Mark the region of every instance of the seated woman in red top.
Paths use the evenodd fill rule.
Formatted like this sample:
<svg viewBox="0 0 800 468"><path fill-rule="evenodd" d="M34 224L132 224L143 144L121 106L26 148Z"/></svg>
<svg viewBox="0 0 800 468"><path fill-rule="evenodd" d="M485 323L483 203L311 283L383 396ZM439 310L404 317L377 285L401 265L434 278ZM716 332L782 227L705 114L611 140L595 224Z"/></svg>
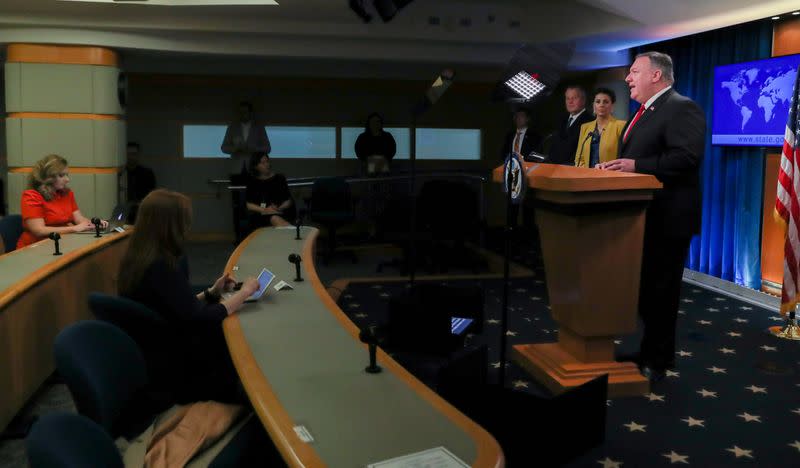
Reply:
<svg viewBox="0 0 800 468"><path fill-rule="evenodd" d="M21 198L21 212L24 230L17 243L17 249L21 248L45 238L52 233L62 234L93 230L94 226L91 221L82 215L76 203L73 192L67 187L70 180L67 160L58 155L51 154L38 161L34 166L29 177L29 189L24 191ZM101 224L103 228L107 227L107 221L102 220Z"/></svg>

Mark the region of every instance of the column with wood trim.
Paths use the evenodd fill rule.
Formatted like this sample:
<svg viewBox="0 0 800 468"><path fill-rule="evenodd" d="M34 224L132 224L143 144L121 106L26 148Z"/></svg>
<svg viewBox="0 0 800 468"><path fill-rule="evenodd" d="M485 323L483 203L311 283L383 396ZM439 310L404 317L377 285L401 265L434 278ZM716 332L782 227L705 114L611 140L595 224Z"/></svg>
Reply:
<svg viewBox="0 0 800 468"><path fill-rule="evenodd" d="M69 163L71 183L79 207L85 216L108 217L119 200L118 191L120 172L125 160L126 128L124 117L125 85L124 76L118 66L119 60L116 52L101 47L13 44L8 46L5 68L6 124L6 150L8 157L7 199L10 213L19 213L21 192L27 188L28 175L36 161L48 154L54 153L65 157Z"/></svg>

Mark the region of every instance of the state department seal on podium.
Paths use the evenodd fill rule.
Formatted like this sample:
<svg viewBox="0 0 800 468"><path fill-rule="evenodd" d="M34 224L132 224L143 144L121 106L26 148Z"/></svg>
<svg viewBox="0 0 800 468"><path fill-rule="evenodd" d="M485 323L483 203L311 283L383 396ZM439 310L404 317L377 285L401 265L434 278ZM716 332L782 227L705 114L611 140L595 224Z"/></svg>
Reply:
<svg viewBox="0 0 800 468"><path fill-rule="evenodd" d="M523 165L521 155L512 152L505 158L504 169L504 191L510 194L509 198L511 203L517 205L521 203L524 198L527 184L525 182L525 170Z"/></svg>

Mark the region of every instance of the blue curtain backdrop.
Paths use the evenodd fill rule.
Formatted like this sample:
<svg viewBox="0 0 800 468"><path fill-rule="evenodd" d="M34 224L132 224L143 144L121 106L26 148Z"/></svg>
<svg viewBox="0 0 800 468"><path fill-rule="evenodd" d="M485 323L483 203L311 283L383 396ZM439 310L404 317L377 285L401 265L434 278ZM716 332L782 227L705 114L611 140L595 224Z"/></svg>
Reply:
<svg viewBox="0 0 800 468"><path fill-rule="evenodd" d="M714 66L771 57L773 27L770 21L759 21L650 45L636 49L637 53L651 50L663 52L672 56L675 68L675 90L691 98L705 110L708 125L704 160L701 167L701 181L703 193L703 217L701 234L693 239L687 261L688 268L756 289L761 288L760 241L761 235L764 153L761 148L739 148L712 146L710 142L714 92L713 87Z"/></svg>

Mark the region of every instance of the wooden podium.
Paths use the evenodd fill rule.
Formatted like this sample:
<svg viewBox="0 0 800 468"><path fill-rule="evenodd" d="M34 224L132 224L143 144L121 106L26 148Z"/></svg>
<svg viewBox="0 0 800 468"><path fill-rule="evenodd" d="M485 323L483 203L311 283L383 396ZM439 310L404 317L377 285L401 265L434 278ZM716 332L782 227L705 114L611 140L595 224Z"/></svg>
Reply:
<svg viewBox="0 0 800 468"><path fill-rule="evenodd" d="M535 215L540 235L552 316L559 324L559 341L555 343L515 345L511 357L540 382L556 394L604 374L609 374L609 396L640 395L649 392L649 383L632 362L614 362L614 338L635 332L637 325L637 310L646 208L654 190L662 186L654 176L547 164L525 163L528 196L535 199ZM503 178L503 166L494 169L493 180L500 183Z"/></svg>

